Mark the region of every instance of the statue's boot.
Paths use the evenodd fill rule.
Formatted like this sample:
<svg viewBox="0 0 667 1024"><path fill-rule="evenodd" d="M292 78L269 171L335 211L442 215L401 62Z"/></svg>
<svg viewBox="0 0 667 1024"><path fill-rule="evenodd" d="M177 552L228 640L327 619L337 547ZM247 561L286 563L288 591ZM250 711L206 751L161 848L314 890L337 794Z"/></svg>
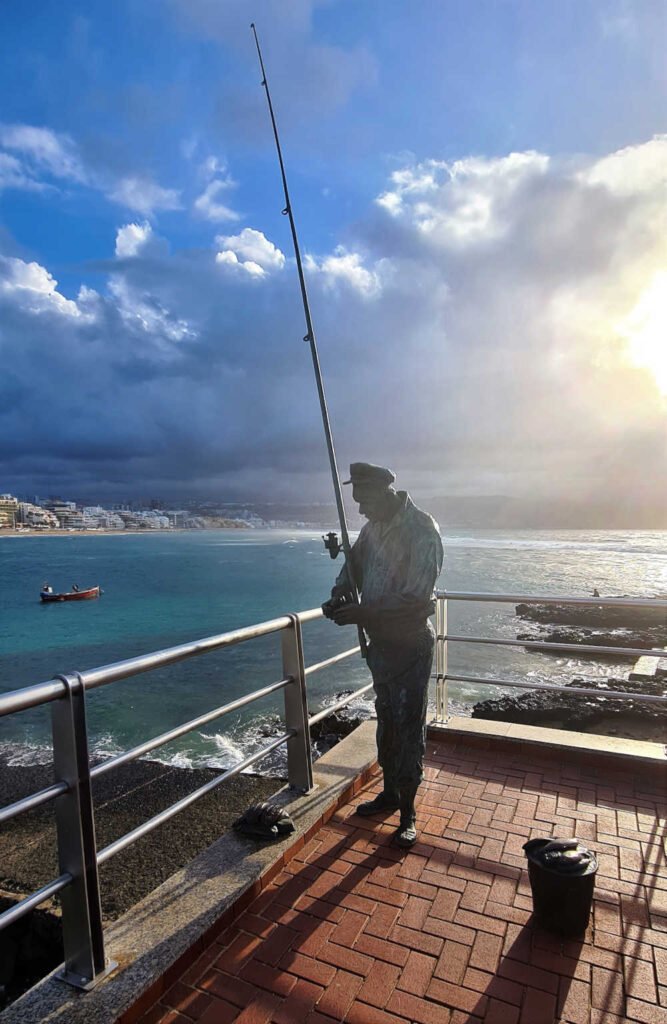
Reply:
<svg viewBox="0 0 667 1024"><path fill-rule="evenodd" d="M388 815L399 809L399 791L385 778L384 789L373 800L367 801L358 805L356 813L362 816L369 817L378 814Z"/></svg>
<svg viewBox="0 0 667 1024"><path fill-rule="evenodd" d="M411 847L417 841L416 820L415 799L419 784L400 788L399 793L400 823L394 837L395 843L401 847Z"/></svg>

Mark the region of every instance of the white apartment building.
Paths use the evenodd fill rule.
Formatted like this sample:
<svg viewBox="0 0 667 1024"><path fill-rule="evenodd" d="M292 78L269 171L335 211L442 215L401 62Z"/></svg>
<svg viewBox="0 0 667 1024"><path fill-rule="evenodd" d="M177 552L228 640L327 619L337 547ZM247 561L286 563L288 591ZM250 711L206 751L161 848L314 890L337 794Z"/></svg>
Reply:
<svg viewBox="0 0 667 1024"><path fill-rule="evenodd" d="M58 529L60 525L58 518L53 513L46 509L28 502L21 502L19 505L19 519L22 524L32 529Z"/></svg>
<svg viewBox="0 0 667 1024"><path fill-rule="evenodd" d="M126 529L169 529L171 525L168 517L151 510L132 511L124 510L119 510L118 514L122 519Z"/></svg>
<svg viewBox="0 0 667 1024"><path fill-rule="evenodd" d="M18 499L9 494L0 494L0 529L10 529L15 528L18 519L19 505Z"/></svg>
<svg viewBox="0 0 667 1024"><path fill-rule="evenodd" d="M119 514L108 510L98 505L99 506L87 506L82 508L82 513L87 529L121 530L125 528L125 523Z"/></svg>

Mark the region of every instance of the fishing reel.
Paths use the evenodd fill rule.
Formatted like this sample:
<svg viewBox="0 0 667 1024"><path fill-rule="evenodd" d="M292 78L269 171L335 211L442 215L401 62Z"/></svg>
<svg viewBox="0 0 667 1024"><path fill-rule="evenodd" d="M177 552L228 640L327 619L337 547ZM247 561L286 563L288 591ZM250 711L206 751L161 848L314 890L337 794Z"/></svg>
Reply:
<svg viewBox="0 0 667 1024"><path fill-rule="evenodd" d="M335 560L343 549L343 547L338 538L337 533L331 531L326 534L326 536L322 536L325 549L329 552L331 558Z"/></svg>

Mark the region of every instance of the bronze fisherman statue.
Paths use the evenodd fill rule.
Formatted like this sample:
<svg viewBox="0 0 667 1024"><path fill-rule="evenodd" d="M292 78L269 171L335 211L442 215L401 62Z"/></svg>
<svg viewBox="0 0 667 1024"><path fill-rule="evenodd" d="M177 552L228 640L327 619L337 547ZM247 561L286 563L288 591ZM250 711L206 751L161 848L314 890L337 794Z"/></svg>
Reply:
<svg viewBox="0 0 667 1024"><path fill-rule="evenodd" d="M359 624L370 638L367 658L376 694L378 759L384 775L384 790L373 800L360 804L357 810L362 816L388 815L400 809L400 823L395 836L395 843L406 848L417 842L415 797L423 775L427 702L435 636L428 617L435 611L434 586L442 566L443 549L437 523L429 514L416 507L407 492L394 490L395 475L388 469L365 463L353 463L349 468L354 500L359 506L359 511L367 520L351 550L353 574L360 593L360 603L351 600L347 563L335 581L330 599L321 607L325 615L338 625Z"/></svg>

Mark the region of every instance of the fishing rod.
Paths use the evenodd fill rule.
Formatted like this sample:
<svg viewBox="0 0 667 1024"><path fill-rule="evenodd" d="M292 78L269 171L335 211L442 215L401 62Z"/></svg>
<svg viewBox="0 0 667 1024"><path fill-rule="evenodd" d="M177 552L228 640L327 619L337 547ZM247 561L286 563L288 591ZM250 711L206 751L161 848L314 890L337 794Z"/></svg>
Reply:
<svg viewBox="0 0 667 1024"><path fill-rule="evenodd" d="M262 75L262 85L265 90L277 152L285 200L285 206L282 212L289 220L301 292L307 332L303 339L310 347L328 452L342 541L342 548L346 562L347 574L354 600L358 602L358 590L354 574L349 536L340 480L316 341L306 286L296 228L290 199L286 174L278 132L265 69L255 24L251 23ZM333 559L339 554L341 547L334 533L329 533L323 543ZM358 625L358 634L362 657L366 658L367 648L366 639L362 627Z"/></svg>

